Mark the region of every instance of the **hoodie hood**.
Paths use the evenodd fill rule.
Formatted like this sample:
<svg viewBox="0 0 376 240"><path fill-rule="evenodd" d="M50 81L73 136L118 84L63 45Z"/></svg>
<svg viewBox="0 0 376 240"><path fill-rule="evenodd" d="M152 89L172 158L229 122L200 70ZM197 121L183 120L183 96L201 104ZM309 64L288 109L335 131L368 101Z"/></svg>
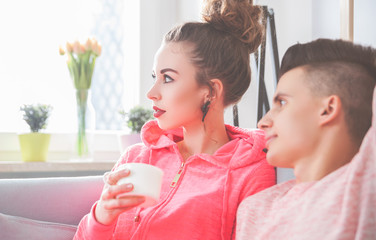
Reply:
<svg viewBox="0 0 376 240"><path fill-rule="evenodd" d="M265 146L265 138L264 131L256 129L254 130L248 130L225 124L226 130L229 137L230 141L218 149L213 155L205 154L206 153L195 155L195 156L218 166L226 168L231 168L233 169L243 167L260 161L260 159L265 158L265 153L262 151ZM146 123L141 130L141 138L145 145L151 149L158 149L171 147L171 150L174 151L176 143L184 139L183 133L183 129L179 128L170 130L164 130L159 127L156 120L153 120ZM186 160L189 161L191 157Z"/></svg>

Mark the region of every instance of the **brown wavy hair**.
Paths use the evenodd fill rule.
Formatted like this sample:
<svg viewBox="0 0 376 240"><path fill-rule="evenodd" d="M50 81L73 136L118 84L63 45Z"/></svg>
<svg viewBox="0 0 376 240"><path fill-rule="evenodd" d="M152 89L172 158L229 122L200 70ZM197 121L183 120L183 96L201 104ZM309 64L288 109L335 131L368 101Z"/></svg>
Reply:
<svg viewBox="0 0 376 240"><path fill-rule="evenodd" d="M175 27L165 35L164 42L187 42L193 45L193 49L190 53L191 59L197 70L196 79L200 85L206 85L212 90L210 79L218 79L222 81L224 88L224 105L226 106L238 102L249 87L251 79L250 58L250 54L256 50L260 44L263 36L262 11L260 7L254 6L252 0L207 0L202 14L203 22L189 22Z"/></svg>

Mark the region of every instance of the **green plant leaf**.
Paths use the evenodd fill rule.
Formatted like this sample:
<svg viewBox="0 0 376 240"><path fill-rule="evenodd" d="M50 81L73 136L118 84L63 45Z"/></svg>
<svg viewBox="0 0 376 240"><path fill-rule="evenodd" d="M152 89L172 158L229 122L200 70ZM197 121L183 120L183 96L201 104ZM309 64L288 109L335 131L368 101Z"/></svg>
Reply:
<svg viewBox="0 0 376 240"><path fill-rule="evenodd" d="M153 119L153 112L151 109L147 109L139 105L134 107L128 112L122 111L124 110L119 111L119 114L123 117L131 131L139 134L144 124L148 121Z"/></svg>
<svg viewBox="0 0 376 240"><path fill-rule="evenodd" d="M26 105L27 104L20 106L20 111L23 112L23 118L29 126L31 131L34 132L38 132L42 129L45 129L47 125L47 120L49 117L52 110L52 106L44 104L34 104Z"/></svg>

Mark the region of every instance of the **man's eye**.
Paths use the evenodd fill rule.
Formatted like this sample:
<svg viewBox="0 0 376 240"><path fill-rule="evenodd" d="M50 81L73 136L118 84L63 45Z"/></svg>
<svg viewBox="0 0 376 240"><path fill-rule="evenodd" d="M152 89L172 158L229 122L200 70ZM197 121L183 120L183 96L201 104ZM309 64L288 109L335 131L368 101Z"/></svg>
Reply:
<svg viewBox="0 0 376 240"><path fill-rule="evenodd" d="M169 76L165 74L164 77L164 83L168 83L174 81L174 79Z"/></svg>

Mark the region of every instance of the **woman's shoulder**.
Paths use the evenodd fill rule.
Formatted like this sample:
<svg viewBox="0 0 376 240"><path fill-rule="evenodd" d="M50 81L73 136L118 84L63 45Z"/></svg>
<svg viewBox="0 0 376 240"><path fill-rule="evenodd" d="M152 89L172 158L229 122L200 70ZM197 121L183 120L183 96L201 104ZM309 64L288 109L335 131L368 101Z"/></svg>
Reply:
<svg viewBox="0 0 376 240"><path fill-rule="evenodd" d="M225 126L226 126L227 133L231 139L237 138L241 138L252 142L252 143L256 141L259 142L264 142L265 140L265 133L263 130L255 128L246 128L238 127L226 124Z"/></svg>
<svg viewBox="0 0 376 240"><path fill-rule="evenodd" d="M141 143L137 143L129 146L126 150L126 152L131 153L138 153L146 151L149 151L150 149L150 147L146 146L144 143L140 142Z"/></svg>
<svg viewBox="0 0 376 240"><path fill-rule="evenodd" d="M122 154L118 162L122 164L128 162L130 161L128 160L140 159L140 160L149 156L150 148L146 146L142 143L138 143L128 147Z"/></svg>
<svg viewBox="0 0 376 240"><path fill-rule="evenodd" d="M266 154L262 151L265 147L264 132L256 129L249 130L247 129L236 128L238 134L234 134L230 136L232 144L228 144L232 149L227 148L228 151L231 152L232 158L230 164L230 168L234 169L241 168L248 166L252 166L252 168L262 165L265 161Z"/></svg>

